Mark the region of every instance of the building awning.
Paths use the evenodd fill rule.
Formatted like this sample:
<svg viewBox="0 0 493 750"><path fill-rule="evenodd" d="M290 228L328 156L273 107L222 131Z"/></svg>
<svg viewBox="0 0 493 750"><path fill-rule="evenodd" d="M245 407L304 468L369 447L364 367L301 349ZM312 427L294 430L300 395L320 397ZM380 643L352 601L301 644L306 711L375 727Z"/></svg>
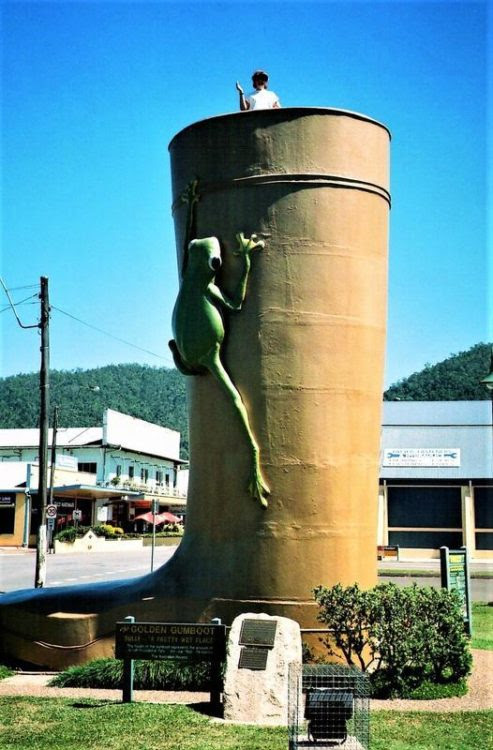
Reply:
<svg viewBox="0 0 493 750"><path fill-rule="evenodd" d="M125 502L134 504L135 508L140 509L147 509L151 507L153 500L157 500L160 506L169 506L185 508L187 504L187 497L184 495L169 495L146 493L135 493L137 494L126 493L126 494L114 499L110 500L110 502Z"/></svg>
<svg viewBox="0 0 493 750"><path fill-rule="evenodd" d="M116 489L94 485L87 485L77 484L75 485L65 485L54 487L53 490L54 495L61 496L94 499L94 500L101 499L121 500L127 498L131 495L136 498L137 494L120 489Z"/></svg>

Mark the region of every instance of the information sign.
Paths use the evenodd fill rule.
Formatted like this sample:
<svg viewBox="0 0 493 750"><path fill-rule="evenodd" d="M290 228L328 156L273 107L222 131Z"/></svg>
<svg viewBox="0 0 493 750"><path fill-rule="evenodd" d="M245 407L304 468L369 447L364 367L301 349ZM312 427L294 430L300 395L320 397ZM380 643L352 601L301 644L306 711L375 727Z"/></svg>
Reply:
<svg viewBox="0 0 493 750"><path fill-rule="evenodd" d="M129 623L117 622L116 627L116 645L115 654L116 658L146 659L171 659L177 661L197 661L215 658L223 659L225 654L225 625L202 624L141 622Z"/></svg>
<svg viewBox="0 0 493 750"><path fill-rule="evenodd" d="M3 507L11 506L15 505L15 495L14 493L10 493L8 494L0 494L0 506L5 506Z"/></svg>
<svg viewBox="0 0 493 750"><path fill-rule="evenodd" d="M461 451L457 448L385 448L383 451L383 457L382 466L387 467L460 467L461 463Z"/></svg>
<svg viewBox="0 0 493 750"><path fill-rule="evenodd" d="M472 623L468 561L467 548L463 547L457 550L450 550L447 546L440 547L441 573L441 585L449 591L453 590L457 592L461 601L465 626L467 631L470 636L472 635Z"/></svg>
<svg viewBox="0 0 493 750"><path fill-rule="evenodd" d="M125 621L116 623L115 638L115 657L123 659L124 671L123 702L131 702L133 698L133 661L137 659L156 660L167 659L175 661L211 661L211 676L210 680L211 702L214 706L219 706L222 681L221 674L221 665L226 653L226 629L224 625L203 623L181 623L135 622L133 617L129 616Z"/></svg>

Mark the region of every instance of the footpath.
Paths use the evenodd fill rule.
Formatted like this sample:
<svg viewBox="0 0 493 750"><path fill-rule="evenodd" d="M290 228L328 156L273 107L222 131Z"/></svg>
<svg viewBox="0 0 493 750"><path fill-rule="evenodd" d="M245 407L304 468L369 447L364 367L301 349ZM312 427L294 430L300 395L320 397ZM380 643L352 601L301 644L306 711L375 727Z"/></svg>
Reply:
<svg viewBox="0 0 493 750"><path fill-rule="evenodd" d="M468 694L461 697L433 700L371 700L371 710L425 711L430 712L473 711L493 708L493 651L473 649L473 671L468 681ZM47 683L53 678L53 674L21 672L0 682L0 696L23 696L80 699L88 698L121 702L122 690L116 690L81 688L60 688L48 687ZM191 706L203 705L209 701L209 693L190 692L134 690L134 698L136 702L183 704Z"/></svg>

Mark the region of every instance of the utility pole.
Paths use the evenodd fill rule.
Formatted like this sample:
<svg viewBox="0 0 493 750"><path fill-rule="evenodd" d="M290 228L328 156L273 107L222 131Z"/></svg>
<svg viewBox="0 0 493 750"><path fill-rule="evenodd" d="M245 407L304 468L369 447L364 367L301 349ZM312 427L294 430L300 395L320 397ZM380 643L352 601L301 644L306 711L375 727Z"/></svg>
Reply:
<svg viewBox="0 0 493 750"><path fill-rule="evenodd" d="M53 504L53 495L55 475L56 457L57 436L58 424L58 415L59 407L55 405L53 412L52 430L51 453L51 457L50 461L51 465L50 470L50 480L49 491L48 504Z"/></svg>
<svg viewBox="0 0 493 750"><path fill-rule="evenodd" d="M50 470L50 480L48 498L48 505L53 505L53 499L56 465L57 430L58 428L58 416L59 408L56 404L53 411L52 432ZM55 533L55 518L50 518L47 522L47 548L50 552L53 551L53 537Z"/></svg>
<svg viewBox="0 0 493 750"><path fill-rule="evenodd" d="M50 314L48 284L48 278L43 276L40 279L40 290L41 312L39 327L41 331L40 397L39 440L39 469L37 507L39 524L37 534L36 562L35 575L35 588L44 587L46 576L47 536L46 511L47 501L47 485L49 410L49 320Z"/></svg>

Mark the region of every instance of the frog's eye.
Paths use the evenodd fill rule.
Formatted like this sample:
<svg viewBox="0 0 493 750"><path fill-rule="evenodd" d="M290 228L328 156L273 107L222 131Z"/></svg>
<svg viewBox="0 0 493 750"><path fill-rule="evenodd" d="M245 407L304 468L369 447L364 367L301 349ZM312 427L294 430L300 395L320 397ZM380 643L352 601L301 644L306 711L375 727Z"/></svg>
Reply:
<svg viewBox="0 0 493 750"><path fill-rule="evenodd" d="M214 256L209 258L208 262L209 266L212 270L217 271L221 266L221 258L217 256Z"/></svg>

